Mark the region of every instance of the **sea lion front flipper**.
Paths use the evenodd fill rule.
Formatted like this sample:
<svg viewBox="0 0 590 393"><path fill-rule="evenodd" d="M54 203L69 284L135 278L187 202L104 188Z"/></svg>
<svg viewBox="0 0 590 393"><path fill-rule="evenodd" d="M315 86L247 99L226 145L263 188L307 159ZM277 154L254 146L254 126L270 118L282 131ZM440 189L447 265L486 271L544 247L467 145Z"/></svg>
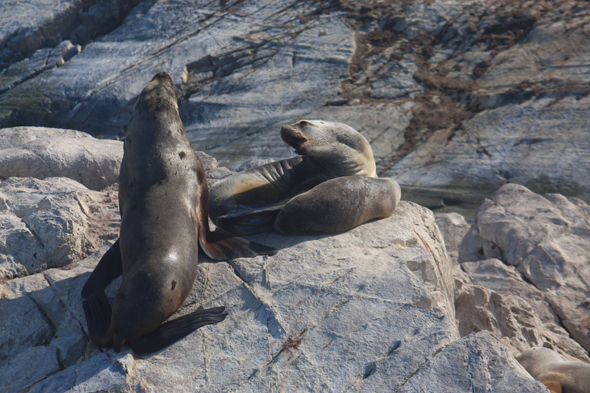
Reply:
<svg viewBox="0 0 590 393"><path fill-rule="evenodd" d="M131 340L126 344L137 353L144 354L155 352L164 348L183 338L192 332L206 325L218 323L224 320L227 315L224 311L226 307L214 307L216 308L204 309L200 308L194 312L163 324L153 332L140 338Z"/></svg>
<svg viewBox="0 0 590 393"><path fill-rule="evenodd" d="M122 264L121 253L119 245L119 239L118 239L103 256L94 270L86 282L82 290L81 295L83 298L87 298L94 292L98 290L102 290L113 280L122 274Z"/></svg>
<svg viewBox="0 0 590 393"><path fill-rule="evenodd" d="M231 233L238 235L248 235L273 231L275 221L280 211L288 201L282 203L260 208L255 208L245 211L235 213L231 213L218 217L215 222L218 227Z"/></svg>
<svg viewBox="0 0 590 393"><path fill-rule="evenodd" d="M87 299L83 300L83 307L87 323L89 336L93 343L98 346L106 346L110 344L111 337L107 335L111 322L112 309L103 290L97 290L92 292Z"/></svg>
<svg viewBox="0 0 590 393"><path fill-rule="evenodd" d="M201 247L206 254L214 260L219 261L242 257L253 257L257 255L273 255L277 253L277 249L239 237L229 237L220 233L206 232L201 226L199 237Z"/></svg>

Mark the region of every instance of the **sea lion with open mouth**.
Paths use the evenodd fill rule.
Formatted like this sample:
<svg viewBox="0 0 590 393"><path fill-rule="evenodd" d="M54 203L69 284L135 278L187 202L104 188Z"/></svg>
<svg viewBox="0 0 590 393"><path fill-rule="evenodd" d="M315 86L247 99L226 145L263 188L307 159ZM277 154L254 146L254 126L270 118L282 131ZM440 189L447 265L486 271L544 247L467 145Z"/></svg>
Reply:
<svg viewBox="0 0 590 393"><path fill-rule="evenodd" d="M370 145L362 135L347 125L335 122L303 120L291 125L282 126L281 137L299 156L263 165L230 176L216 183L210 190L210 217L218 227L235 234L251 234L269 231L273 229L286 234L336 233L345 231L372 219L386 217L394 213L401 196L401 191L396 182L390 179L377 179L375 163Z"/></svg>

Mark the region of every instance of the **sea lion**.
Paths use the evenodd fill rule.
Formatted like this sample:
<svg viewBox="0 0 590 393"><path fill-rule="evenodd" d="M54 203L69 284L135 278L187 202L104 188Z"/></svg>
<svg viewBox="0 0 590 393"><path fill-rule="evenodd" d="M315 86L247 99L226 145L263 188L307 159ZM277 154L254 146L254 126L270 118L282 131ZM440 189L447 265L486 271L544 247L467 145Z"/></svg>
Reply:
<svg viewBox="0 0 590 393"><path fill-rule="evenodd" d="M377 179L376 168L371 147L365 138L350 126L335 122L302 120L294 124L282 126L281 133L282 140L292 147L299 156L267 164L232 175L216 183L210 190L210 217L218 227L235 234L250 234L269 231L274 229L287 234L319 233L332 233L343 232L374 218L392 215L401 195L398 184L391 180ZM297 229L290 221L301 224ZM344 202L343 195L350 199Z"/></svg>
<svg viewBox="0 0 590 393"><path fill-rule="evenodd" d="M394 213L401 196L401 190L397 182L388 178L373 178L361 176L347 176L326 181L290 200L279 212L274 224L274 229L281 233L292 235L321 234L342 233L372 219L388 217Z"/></svg>
<svg viewBox="0 0 590 393"><path fill-rule="evenodd" d="M561 356L549 348L541 347L536 347L527 350L516 356L516 360L522 365L533 378L541 382L553 393L590 393L590 364L576 361L564 361Z"/></svg>
<svg viewBox="0 0 590 393"><path fill-rule="evenodd" d="M188 295L196 278L199 246L212 258L217 260L274 253L274 249L239 238L229 238L210 232L208 226L208 188L204 169L196 153L189 142L179 115L174 86L171 77L165 73L158 73L143 90L137 102L129 124L119 178L119 198L121 217L120 238L103 257L81 291L91 342L102 347L112 346L118 351L122 345L127 345L138 353L156 352L202 326L219 322L225 318L224 306L206 310L200 309L193 313L163 324L182 304ZM112 311L104 293L105 286L121 273L123 278L114 300Z"/></svg>

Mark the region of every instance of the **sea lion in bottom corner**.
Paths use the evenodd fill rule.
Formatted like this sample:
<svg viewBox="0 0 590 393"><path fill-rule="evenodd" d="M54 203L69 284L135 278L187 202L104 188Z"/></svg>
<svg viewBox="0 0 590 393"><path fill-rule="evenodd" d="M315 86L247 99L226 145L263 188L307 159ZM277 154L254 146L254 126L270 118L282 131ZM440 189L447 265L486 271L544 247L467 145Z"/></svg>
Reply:
<svg viewBox="0 0 590 393"><path fill-rule="evenodd" d="M210 232L208 226L208 188L204 169L196 153L189 142L179 115L173 82L167 73L158 73L142 91L130 120L119 177L119 194L121 225L119 240L107 251L87 281L82 291L83 303L90 339L96 346L105 347L113 346L117 352L123 344L140 353L149 353L162 349L202 326L219 322L225 318L224 307L202 309L168 322L164 323L182 304L189 294L196 277L199 247L214 260L275 253L275 249L239 238L230 238ZM114 300L112 311L103 289L115 278L122 274L123 278Z"/></svg>
<svg viewBox="0 0 590 393"><path fill-rule="evenodd" d="M292 147L299 156L259 166L228 177L216 183L210 190L210 217L218 227L235 234L250 234L276 230L288 234L332 233L343 232L374 218L386 217L393 214L401 195L399 187L394 180L377 179L376 168L371 146L361 134L347 125L335 122L302 120L292 125L282 126L281 133L282 140ZM345 201L343 195L350 199Z"/></svg>
<svg viewBox="0 0 590 393"><path fill-rule="evenodd" d="M553 393L590 393L590 364L577 361L564 361L561 356L549 348L541 347L536 347L525 351L516 356L516 360L520 363L533 378L541 382Z"/></svg>

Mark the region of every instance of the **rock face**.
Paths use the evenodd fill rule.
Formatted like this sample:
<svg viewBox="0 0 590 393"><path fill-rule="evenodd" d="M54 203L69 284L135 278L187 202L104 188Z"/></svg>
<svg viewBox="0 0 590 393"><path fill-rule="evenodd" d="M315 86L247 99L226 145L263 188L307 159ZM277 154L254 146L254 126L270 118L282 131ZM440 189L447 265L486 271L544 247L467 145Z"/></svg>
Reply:
<svg viewBox="0 0 590 393"><path fill-rule="evenodd" d="M583 327L585 290L579 283L586 280L588 261L579 257L582 249L586 248L590 233L588 229L589 207L583 201L554 194L541 196L519 185L510 184L503 187L478 209L476 220L466 234L465 222L453 215L441 214L436 215L450 255L458 255L459 265L455 265L455 305L457 322L461 336L480 331L489 331L493 337L505 344L513 355L532 347L545 346L554 349L566 358L590 362L587 350L587 334ZM539 276L558 281L562 284L549 286ZM460 244L456 242L458 233L465 234ZM546 258L540 249L552 256Z"/></svg>
<svg viewBox="0 0 590 393"><path fill-rule="evenodd" d="M590 207L580 200L556 194L541 196L519 185L510 184L503 187L481 206L476 215L476 226L472 229L471 238L475 241L460 250L460 261L475 260L474 255L482 255L488 258L499 258L513 266L544 295L547 303L573 338L589 351L590 347L588 298L590 294L590 261L587 251L590 246ZM478 248L472 246L479 243Z"/></svg>
<svg viewBox="0 0 590 393"><path fill-rule="evenodd" d="M556 192L590 201L589 86L590 43L585 27L590 19L590 4L574 0L544 1L439 0L379 1L204 1L171 2L157 1L67 0L52 8L50 0L35 0L33 9L51 8L51 12L32 13L17 1L4 4L5 24L0 31L0 126L38 125L77 129L99 136L123 136L137 95L155 73L163 70L171 74L178 88L182 118L193 146L216 156L222 164L234 168L247 158L284 158L291 155L279 138L280 125L305 118L332 120L347 123L359 130L372 144L380 175L394 178L402 187L405 197L432 208L462 211L470 218L483 199L508 182L522 183L535 192Z"/></svg>
<svg viewBox="0 0 590 393"><path fill-rule="evenodd" d="M118 204L118 194L116 190L92 191L73 180L65 178L48 178L44 180L14 177L0 183L0 262L0 278L12 278L32 274L51 267L60 267L79 260L98 250L104 241L118 236L119 219Z"/></svg>

